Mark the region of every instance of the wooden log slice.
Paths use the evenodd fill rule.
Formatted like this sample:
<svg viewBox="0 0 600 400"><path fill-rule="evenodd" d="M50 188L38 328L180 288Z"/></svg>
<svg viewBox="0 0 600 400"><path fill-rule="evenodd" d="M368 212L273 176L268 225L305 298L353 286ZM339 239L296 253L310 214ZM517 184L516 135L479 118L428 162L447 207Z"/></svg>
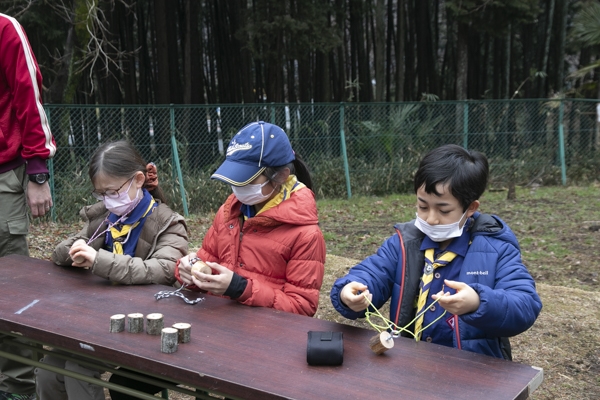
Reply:
<svg viewBox="0 0 600 400"><path fill-rule="evenodd" d="M212 275L212 269L205 263L201 260L197 260L192 266L191 270L192 276L197 277L195 278L199 279L195 274L195 273L200 272L208 275Z"/></svg>
<svg viewBox="0 0 600 400"><path fill-rule="evenodd" d="M128 326L127 328L128 332L133 333L140 333L144 331L144 315L140 313L132 313L127 315L127 320Z"/></svg>
<svg viewBox="0 0 600 400"><path fill-rule="evenodd" d="M160 335L162 330L164 326L163 318L163 314L159 313L151 313L146 316L146 333L150 335Z"/></svg>
<svg viewBox="0 0 600 400"><path fill-rule="evenodd" d="M172 327L178 330L178 342L181 343L188 343L191 339L191 324L187 323L176 323L172 325Z"/></svg>
<svg viewBox="0 0 600 400"><path fill-rule="evenodd" d="M177 351L178 343L178 330L174 328L170 327L162 328L161 335L161 352L166 353L173 353Z"/></svg>
<svg viewBox="0 0 600 400"><path fill-rule="evenodd" d="M390 333L386 331L384 331L376 335L371 338L369 344L372 351L379 355L390 349L394 347L394 342L392 337Z"/></svg>
<svg viewBox="0 0 600 400"><path fill-rule="evenodd" d="M110 317L110 332L113 333L121 332L125 330L125 315L123 314L116 314Z"/></svg>

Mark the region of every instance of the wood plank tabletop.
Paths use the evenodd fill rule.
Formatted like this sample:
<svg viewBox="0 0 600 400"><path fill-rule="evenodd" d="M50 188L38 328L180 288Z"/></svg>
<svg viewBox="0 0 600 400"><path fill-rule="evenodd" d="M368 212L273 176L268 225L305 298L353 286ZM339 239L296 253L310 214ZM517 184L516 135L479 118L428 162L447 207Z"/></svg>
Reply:
<svg viewBox="0 0 600 400"><path fill-rule="evenodd" d="M57 266L48 261L14 255L0 258L0 331L18 333L27 338L143 371L174 381L249 399L317 399L411 398L428 399L507 399L526 398L541 382L543 375L541 370L522 364L405 338L396 338L394 347L381 355L374 354L369 347L369 339L377 333L369 330L265 308L248 307L227 299L188 292L190 298L205 296L205 300L195 305L188 305L176 296L155 301L154 294L169 287L157 285L126 286L113 284L83 269ZM170 354L160 352L160 337L141 333L109 333L111 315L130 313L163 313L166 327L179 322L191 323L191 342L179 345L177 352ZM342 366L309 366L306 361L307 331L343 331L344 359Z"/></svg>

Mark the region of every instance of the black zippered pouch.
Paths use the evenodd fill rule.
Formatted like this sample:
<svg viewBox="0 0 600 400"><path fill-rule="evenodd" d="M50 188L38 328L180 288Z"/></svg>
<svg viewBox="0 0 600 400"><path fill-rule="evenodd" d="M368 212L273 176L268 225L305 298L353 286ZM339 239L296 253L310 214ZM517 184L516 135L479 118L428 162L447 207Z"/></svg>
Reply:
<svg viewBox="0 0 600 400"><path fill-rule="evenodd" d="M342 332L321 331L308 331L307 354L307 363L310 365L324 365L335 366L343 364L343 336Z"/></svg>

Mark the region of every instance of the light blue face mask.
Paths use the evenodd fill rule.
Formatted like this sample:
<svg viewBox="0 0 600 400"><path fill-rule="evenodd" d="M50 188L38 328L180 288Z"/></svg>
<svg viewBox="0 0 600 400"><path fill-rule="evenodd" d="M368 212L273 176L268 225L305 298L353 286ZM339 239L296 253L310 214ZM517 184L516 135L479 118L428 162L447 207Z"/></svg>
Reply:
<svg viewBox="0 0 600 400"><path fill-rule="evenodd" d="M466 210L457 222L449 224L431 225L419 217L417 212L416 215L416 219L414 224L418 229L435 242L442 242L462 235L464 224L460 227L460 223L466 214Z"/></svg>

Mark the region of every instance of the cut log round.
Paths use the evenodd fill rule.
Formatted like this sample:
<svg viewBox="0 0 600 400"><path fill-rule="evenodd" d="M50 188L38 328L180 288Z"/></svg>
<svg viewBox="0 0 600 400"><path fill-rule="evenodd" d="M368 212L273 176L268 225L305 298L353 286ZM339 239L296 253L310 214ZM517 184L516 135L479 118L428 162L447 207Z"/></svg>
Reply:
<svg viewBox="0 0 600 400"><path fill-rule="evenodd" d="M125 315L123 314L116 314L110 317L110 332L113 333L121 332L125 330Z"/></svg>
<svg viewBox="0 0 600 400"><path fill-rule="evenodd" d="M132 313L127 315L127 319L128 325L127 330L131 333L140 333L144 331L144 318L143 314L139 313Z"/></svg>
<svg viewBox="0 0 600 400"><path fill-rule="evenodd" d="M386 331L384 331L372 337L369 344L372 351L379 355L390 349L394 347L394 342L392 337L390 333Z"/></svg>
<svg viewBox="0 0 600 400"><path fill-rule="evenodd" d="M198 279L195 274L195 273L200 272L204 274L211 275L212 275L212 269L205 263L201 260L197 260L192 266L191 270L192 276L196 277Z"/></svg>
<svg viewBox="0 0 600 400"><path fill-rule="evenodd" d="M170 327L162 328L161 335L161 352L166 353L173 353L177 351L178 343L178 330L174 328Z"/></svg>
<svg viewBox="0 0 600 400"><path fill-rule="evenodd" d="M150 335L160 335L162 330L164 326L163 318L163 314L159 313L151 313L146 316L146 333Z"/></svg>
<svg viewBox="0 0 600 400"><path fill-rule="evenodd" d="M191 324L187 323L176 323L172 325L172 327L178 330L178 342L181 343L188 343L191 339Z"/></svg>

